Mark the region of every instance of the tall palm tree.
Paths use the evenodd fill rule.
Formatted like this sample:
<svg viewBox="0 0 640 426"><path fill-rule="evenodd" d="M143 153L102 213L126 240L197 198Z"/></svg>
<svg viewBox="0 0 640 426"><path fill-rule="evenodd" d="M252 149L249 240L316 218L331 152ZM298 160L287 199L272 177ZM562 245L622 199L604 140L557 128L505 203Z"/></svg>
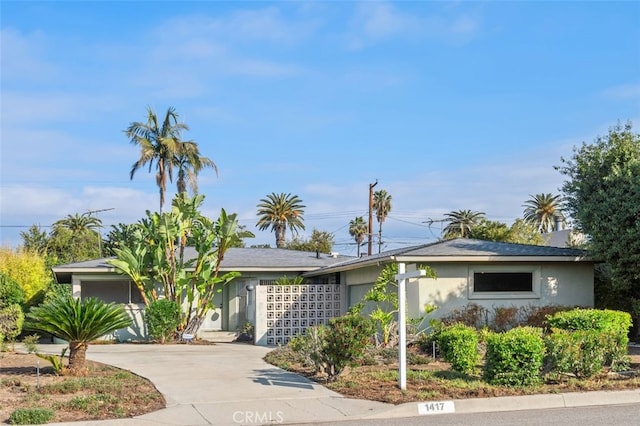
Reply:
<svg viewBox="0 0 640 426"><path fill-rule="evenodd" d="M453 211L444 215L449 223L443 230L443 239L464 238L469 238L471 231L471 229L481 221L485 217L485 213L476 211L466 210L461 210L457 211Z"/></svg>
<svg viewBox="0 0 640 426"><path fill-rule="evenodd" d="M360 216L350 221L349 226L349 234L355 239L357 246L357 256L360 257L360 248L368 232L368 225L362 216Z"/></svg>
<svg viewBox="0 0 640 426"><path fill-rule="evenodd" d="M100 219L89 214L80 214L76 213L73 215L69 214L66 218L58 220L53 224L54 228L59 227L69 229L73 234L89 231L96 231L103 225Z"/></svg>
<svg viewBox="0 0 640 426"><path fill-rule="evenodd" d="M257 225L260 230L264 230L270 227L276 233L276 248L285 248L285 234L287 226L293 233L297 233L298 229L304 230L303 217L305 205L302 204L302 200L296 195L281 193L279 194L273 193L268 195L266 199L261 199L257 206L259 219Z"/></svg>
<svg viewBox="0 0 640 426"><path fill-rule="evenodd" d="M129 179L133 179L135 172L139 169L147 165L150 173L155 163L156 175L156 183L159 189L160 197L160 213L165 201L167 180L173 181L173 170L175 159L181 153L181 131L190 129L186 124L178 122L178 116L173 107L169 107L160 126L157 116L152 109L147 107L147 123L132 122L125 132L131 143L140 147L140 157L132 166Z"/></svg>
<svg viewBox="0 0 640 426"><path fill-rule="evenodd" d="M204 168L211 167L218 176L218 169L215 163L207 157L201 156L199 150L198 146L195 142L187 141L180 144L180 150L174 159L174 163L177 169L177 179L176 181L178 193L186 192L188 185L194 195L198 193L197 179L198 173Z"/></svg>
<svg viewBox="0 0 640 426"><path fill-rule="evenodd" d="M386 190L379 190L374 193L373 206L374 211L375 209L376 218L379 224L379 236L378 234L379 242L378 244L379 248L379 253L381 252L382 244L382 225L391 210L391 202L392 198L390 194L388 194Z"/></svg>
<svg viewBox="0 0 640 426"><path fill-rule="evenodd" d="M95 298L88 298L82 301L74 298L70 295L59 295L46 301L41 306L33 307L27 315L28 320L26 324L26 329L47 333L69 342L69 372L74 375L81 374L85 371L86 352L88 343L121 328L127 327L133 322L122 306L112 303L108 304Z"/></svg>
<svg viewBox="0 0 640 426"><path fill-rule="evenodd" d="M560 195L554 195L550 193L542 193L529 196L532 197L523 204L524 210L524 217L525 221L535 225L539 229L541 233L545 233L553 231L557 222L566 225L566 220L561 210L560 205L562 200Z"/></svg>

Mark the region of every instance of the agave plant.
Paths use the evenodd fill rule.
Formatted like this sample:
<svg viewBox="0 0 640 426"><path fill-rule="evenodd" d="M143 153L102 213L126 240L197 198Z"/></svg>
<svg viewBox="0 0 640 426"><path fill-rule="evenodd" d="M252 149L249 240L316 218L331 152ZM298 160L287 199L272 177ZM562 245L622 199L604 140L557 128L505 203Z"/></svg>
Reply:
<svg viewBox="0 0 640 426"><path fill-rule="evenodd" d="M132 322L130 317L122 307L113 303L106 303L96 298L88 298L84 300L76 299L69 295L59 295L48 300L40 306L32 308L27 316L28 320L25 328L32 330L47 333L69 342L69 359L68 368L71 375L82 374L85 370L86 352L89 342L99 338L121 328L129 326Z"/></svg>

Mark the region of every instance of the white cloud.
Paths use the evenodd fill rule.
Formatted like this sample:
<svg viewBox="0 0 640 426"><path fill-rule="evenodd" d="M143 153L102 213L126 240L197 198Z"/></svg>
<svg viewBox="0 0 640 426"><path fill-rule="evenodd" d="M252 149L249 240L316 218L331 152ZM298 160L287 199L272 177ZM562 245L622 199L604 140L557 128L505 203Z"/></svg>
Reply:
<svg viewBox="0 0 640 426"><path fill-rule="evenodd" d="M428 15L420 15L403 12L397 3L383 2L363 2L358 4L355 14L352 20L350 32L348 36L348 48L353 49L359 49L371 44L394 38L417 41L417 40L432 39L457 44L469 42L477 33L481 27L479 19L468 15L460 14L449 17L439 13L435 13ZM457 13L456 9L451 13Z"/></svg>

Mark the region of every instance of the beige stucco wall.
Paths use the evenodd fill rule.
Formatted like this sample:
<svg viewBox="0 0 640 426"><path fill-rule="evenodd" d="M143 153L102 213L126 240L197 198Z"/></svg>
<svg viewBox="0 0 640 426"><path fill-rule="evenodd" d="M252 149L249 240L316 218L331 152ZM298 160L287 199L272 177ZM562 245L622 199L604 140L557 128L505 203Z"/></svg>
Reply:
<svg viewBox="0 0 640 426"><path fill-rule="evenodd" d="M529 305L540 306L548 305L585 306L593 306L594 301L593 286L593 265L589 263L551 262L542 264L520 263L451 263L429 264L437 274L437 279L424 278L411 280L407 283L408 316L414 319L424 315L424 305L429 304L438 307L429 317L440 317L446 315L454 309L462 307L472 302L489 309L499 306L525 306ZM481 269L485 270L502 271L506 269L529 270L535 273L534 292L523 297L517 293L507 294L497 294L491 298L481 295L473 294L470 282L474 269ZM342 278L347 287L347 292L350 306L357 303L371 287L382 268L372 267L363 270L343 272ZM415 270L415 265L407 265L407 271Z"/></svg>

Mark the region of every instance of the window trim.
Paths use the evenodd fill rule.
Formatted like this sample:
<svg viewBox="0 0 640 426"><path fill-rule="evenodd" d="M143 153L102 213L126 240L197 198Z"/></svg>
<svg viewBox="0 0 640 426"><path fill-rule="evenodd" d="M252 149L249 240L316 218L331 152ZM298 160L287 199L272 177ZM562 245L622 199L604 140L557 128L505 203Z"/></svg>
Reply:
<svg viewBox="0 0 640 426"><path fill-rule="evenodd" d="M470 266L468 276L468 299L472 300L477 299L481 300L492 299L541 299L541 266L513 265L493 265L491 266ZM475 273L524 273L532 273L532 291L485 292L479 292L474 290L474 277Z"/></svg>

